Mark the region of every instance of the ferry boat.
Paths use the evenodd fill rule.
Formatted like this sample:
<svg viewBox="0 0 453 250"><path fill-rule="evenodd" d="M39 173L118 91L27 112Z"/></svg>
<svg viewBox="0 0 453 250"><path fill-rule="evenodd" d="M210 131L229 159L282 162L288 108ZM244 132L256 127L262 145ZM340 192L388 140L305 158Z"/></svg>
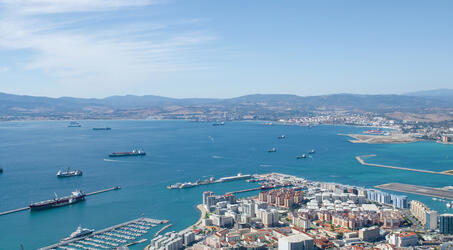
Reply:
<svg viewBox="0 0 453 250"><path fill-rule="evenodd" d="M306 154L303 154L299 156L296 156L297 159L303 159L307 157Z"/></svg>
<svg viewBox="0 0 453 250"><path fill-rule="evenodd" d="M273 149L268 150L268 152L276 152L277 151L275 147L271 148Z"/></svg>
<svg viewBox="0 0 453 250"><path fill-rule="evenodd" d="M69 127L82 127L82 126L79 122L75 121L71 121L68 126Z"/></svg>
<svg viewBox="0 0 453 250"><path fill-rule="evenodd" d="M279 139L285 139L285 135L282 135L277 138Z"/></svg>
<svg viewBox="0 0 453 250"><path fill-rule="evenodd" d="M32 211L35 210L41 210L64 206L76 203L85 200L86 194L80 190L76 190L69 196L62 197L58 197L55 193L55 198L51 200L47 200L30 204L29 207Z"/></svg>
<svg viewBox="0 0 453 250"><path fill-rule="evenodd" d="M69 177L78 176L82 176L82 174L83 174L81 170L74 170L70 171L69 168L67 170L63 172L64 171L59 170L56 175L58 176L56 177Z"/></svg>
<svg viewBox="0 0 453 250"><path fill-rule="evenodd" d="M97 131L100 130L111 130L111 128L109 127L96 127L94 128L91 129Z"/></svg>
<svg viewBox="0 0 453 250"><path fill-rule="evenodd" d="M92 229L82 228L81 226L77 226L79 227L74 232L70 234L70 236L65 238L60 241L64 242L62 241L68 241L73 239L80 238L91 234L95 231Z"/></svg>
<svg viewBox="0 0 453 250"><path fill-rule="evenodd" d="M135 156L144 156L147 154L142 150L134 150L130 152L116 152L109 154L109 157L118 157Z"/></svg>

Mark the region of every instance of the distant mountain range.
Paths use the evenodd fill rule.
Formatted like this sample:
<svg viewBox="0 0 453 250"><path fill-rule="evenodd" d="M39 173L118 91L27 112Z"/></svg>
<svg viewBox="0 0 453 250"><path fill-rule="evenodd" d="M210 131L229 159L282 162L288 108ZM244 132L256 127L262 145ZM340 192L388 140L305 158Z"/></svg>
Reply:
<svg viewBox="0 0 453 250"><path fill-rule="evenodd" d="M453 110L453 90L447 89L415 92L399 95L373 95L339 94L305 97L294 95L272 94L258 94L226 99L192 98L185 98L181 99L150 95L142 96L127 95L123 96L113 96L101 99L89 98L74 98L70 97L54 98L16 95L0 93L0 120L37 119L111 119L134 118L140 119L152 117L167 118L188 118L197 116L216 117L226 113L235 114L239 117L250 116L258 119L296 116L319 111L337 111L385 113L400 112L419 113L447 111Z"/></svg>

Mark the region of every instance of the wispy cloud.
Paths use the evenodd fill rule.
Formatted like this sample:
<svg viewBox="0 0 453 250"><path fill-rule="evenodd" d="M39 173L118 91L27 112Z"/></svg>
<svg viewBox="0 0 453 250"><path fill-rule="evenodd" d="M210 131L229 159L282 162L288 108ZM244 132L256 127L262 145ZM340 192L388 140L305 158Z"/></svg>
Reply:
<svg viewBox="0 0 453 250"><path fill-rule="evenodd" d="M0 3L11 9L15 9L17 13L26 14L50 14L54 13L77 12L106 11L118 9L126 7L139 7L162 2L158 0L0 0Z"/></svg>
<svg viewBox="0 0 453 250"><path fill-rule="evenodd" d="M203 31L196 30L198 19L180 20L169 23L158 22L147 19L138 21L134 19L109 25L109 21L115 18L114 14L128 8L146 7L162 2L150 0L0 0L0 34L0 50L25 50L30 52L23 63L25 69L39 70L65 84L69 87L76 85L90 88L94 91L102 90L105 86L114 87L126 86L135 82L152 81L155 74L161 72L178 71L204 67L191 58L191 53L197 53L204 44L215 39L215 37ZM100 11L115 13L109 16L85 14ZM175 30L169 26L178 26Z"/></svg>
<svg viewBox="0 0 453 250"><path fill-rule="evenodd" d="M0 66L0 73L5 72L7 72L11 69L8 67L4 66Z"/></svg>

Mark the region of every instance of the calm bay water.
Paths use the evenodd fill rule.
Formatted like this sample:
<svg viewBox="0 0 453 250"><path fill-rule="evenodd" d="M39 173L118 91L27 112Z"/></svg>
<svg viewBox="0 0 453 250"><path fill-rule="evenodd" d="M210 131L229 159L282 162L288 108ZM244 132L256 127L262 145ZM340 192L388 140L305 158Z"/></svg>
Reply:
<svg viewBox="0 0 453 250"><path fill-rule="evenodd" d="M336 135L340 133L358 133L365 129L339 126L318 126L313 128L277 125L266 126L253 122L240 122L228 123L224 126L214 126L210 123L199 123L180 121L82 121L83 128L67 128L67 122L14 122L0 123L0 165L5 171L0 177L0 211L23 207L31 202L52 198L54 192L60 195L66 195L77 188L89 192L118 185L123 189L88 197L85 202L65 207L32 213L28 211L0 216L0 249L19 249L21 244L27 249L34 249L57 242L71 233L79 224L85 227L100 229L142 216L160 219L169 219L173 225L172 230L180 230L193 224L200 216L195 206L201 202L201 193L209 189L219 194L257 185L241 181L203 186L182 190L167 190L165 186L177 182L192 181L211 176L220 177L234 175L239 172L250 173L280 172L299 176L314 180L335 182L368 187L389 182L397 182L438 187L453 185L453 176L443 176L363 166L355 162L354 155L377 154L369 162L440 171L453 169L453 147L434 143L426 143L374 145L349 143L347 137ZM147 152L147 157L135 158L108 159L108 153L116 151L127 151L140 147ZM82 177L58 179L55 175L58 170L68 167L80 169L85 173ZM446 211L445 203L436 202L427 197L407 195L411 198L420 200L442 213ZM296 160L295 156L316 149L312 159ZM112 131L92 131L91 127L112 127ZM277 147L277 153L266 153L272 147ZM276 139L281 134L287 135L285 140ZM150 239L157 228L144 237ZM143 249L143 244L133 249Z"/></svg>

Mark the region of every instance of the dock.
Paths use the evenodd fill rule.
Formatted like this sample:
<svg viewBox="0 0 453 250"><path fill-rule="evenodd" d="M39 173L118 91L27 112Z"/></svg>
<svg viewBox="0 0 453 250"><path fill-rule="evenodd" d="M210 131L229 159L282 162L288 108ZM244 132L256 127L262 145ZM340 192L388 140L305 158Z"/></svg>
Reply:
<svg viewBox="0 0 453 250"><path fill-rule="evenodd" d="M225 194L236 194L241 193L254 191L258 190L262 190L265 188L259 187L255 188L253 188L241 190L229 192Z"/></svg>
<svg viewBox="0 0 453 250"><path fill-rule="evenodd" d="M0 212L0 216L9 214L18 212L23 211L30 209L29 207L22 207L24 208L20 208L7 211L3 212Z"/></svg>
<svg viewBox="0 0 453 250"><path fill-rule="evenodd" d="M158 231L156 232L154 236L156 237L162 232L172 226L172 224L168 224L170 225L167 225L163 227Z"/></svg>
<svg viewBox="0 0 453 250"><path fill-rule="evenodd" d="M366 166L370 166L377 167L394 169L408 171L418 172L431 174L444 175L453 175L453 173L449 172L452 170L442 171L444 172L439 172L427 170L415 169L403 167L392 166L380 164L368 163L363 160L363 158L368 157L373 157L377 155L364 155L362 156L357 156L355 157L358 162L362 165Z"/></svg>
<svg viewBox="0 0 453 250"><path fill-rule="evenodd" d="M453 200L453 191L445 190L447 189L438 188L434 188L430 187L413 185L409 184L397 183L386 183L388 184L384 184L376 186L374 187L376 188L394 191L414 194L433 197L444 199L449 199Z"/></svg>
<svg viewBox="0 0 453 250"><path fill-rule="evenodd" d="M163 224L167 220L160 220L141 217L136 219L112 226L92 233L86 236L65 241L41 248L39 250L61 249L65 249L73 247L84 249L101 249L110 249L133 244L137 244L142 242L145 240L134 241L148 232L150 228L156 226L156 224Z"/></svg>
<svg viewBox="0 0 453 250"><path fill-rule="evenodd" d="M248 192L260 190L265 190L281 188L287 187L291 187L293 185L274 185L270 186L262 186L254 188L247 189L235 191L225 193L227 194L235 194Z"/></svg>
<svg viewBox="0 0 453 250"><path fill-rule="evenodd" d="M118 186L114 186L116 187L113 187L97 191L88 193L86 193L86 196L89 196L98 194L106 192L120 189L120 187ZM7 211L3 212L0 212L0 216L14 213L22 211L29 210L30 209L27 205L27 207L20 208Z"/></svg>
<svg viewBox="0 0 453 250"><path fill-rule="evenodd" d="M89 196L98 194L106 192L120 189L122 187L116 186L114 187L113 187L97 191L88 193L86 193L86 196Z"/></svg>

